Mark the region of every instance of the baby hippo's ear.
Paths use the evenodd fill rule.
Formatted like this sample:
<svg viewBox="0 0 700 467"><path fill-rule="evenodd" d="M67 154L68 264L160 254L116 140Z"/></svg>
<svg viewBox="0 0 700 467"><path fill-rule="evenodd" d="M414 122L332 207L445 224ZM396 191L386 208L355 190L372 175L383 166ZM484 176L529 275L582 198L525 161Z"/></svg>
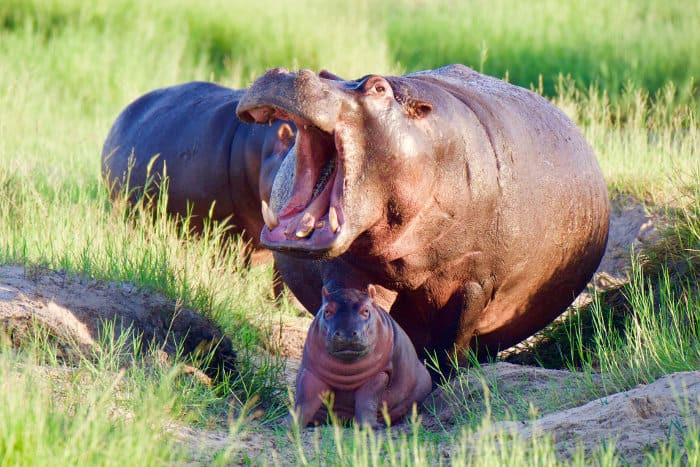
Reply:
<svg viewBox="0 0 700 467"><path fill-rule="evenodd" d="M369 284L367 290L369 296L372 301L374 301L376 294L376 289L373 284Z"/></svg>
<svg viewBox="0 0 700 467"><path fill-rule="evenodd" d="M330 293L326 286L323 286L322 289L322 296L323 300L327 300L330 295Z"/></svg>

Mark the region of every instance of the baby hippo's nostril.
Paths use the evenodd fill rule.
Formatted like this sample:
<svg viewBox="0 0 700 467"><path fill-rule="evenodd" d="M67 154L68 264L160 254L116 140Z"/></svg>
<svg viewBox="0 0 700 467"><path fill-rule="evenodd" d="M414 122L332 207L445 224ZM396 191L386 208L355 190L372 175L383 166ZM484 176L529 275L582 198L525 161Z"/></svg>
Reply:
<svg viewBox="0 0 700 467"><path fill-rule="evenodd" d="M333 335L333 337L339 338L340 336L341 338L341 334L340 331L335 331Z"/></svg>
<svg viewBox="0 0 700 467"><path fill-rule="evenodd" d="M358 331L353 331L352 337L353 336L355 338L359 336L359 335Z"/></svg>

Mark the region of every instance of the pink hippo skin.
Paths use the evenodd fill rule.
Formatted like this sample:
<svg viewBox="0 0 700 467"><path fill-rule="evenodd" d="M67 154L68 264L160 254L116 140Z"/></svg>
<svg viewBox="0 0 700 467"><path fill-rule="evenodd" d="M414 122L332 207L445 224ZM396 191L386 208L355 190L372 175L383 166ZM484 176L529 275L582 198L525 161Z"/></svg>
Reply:
<svg viewBox="0 0 700 467"><path fill-rule="evenodd" d="M308 332L300 368L297 376L295 409L302 427L312 422L323 422L327 415L322 399L329 392L333 393L333 413L343 419L355 418L356 422L375 426L383 419L382 410L385 404L392 422L401 418L414 403L419 403L431 392L432 382L428 371L418 358L411 340L387 312L374 302L376 292L374 286L370 285L365 293L356 289L338 289L323 287L322 304Z"/></svg>

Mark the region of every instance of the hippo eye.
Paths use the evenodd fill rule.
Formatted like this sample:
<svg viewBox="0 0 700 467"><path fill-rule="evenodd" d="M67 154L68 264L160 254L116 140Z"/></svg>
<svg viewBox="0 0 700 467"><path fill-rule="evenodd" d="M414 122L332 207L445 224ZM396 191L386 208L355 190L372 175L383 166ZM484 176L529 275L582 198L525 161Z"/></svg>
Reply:
<svg viewBox="0 0 700 467"><path fill-rule="evenodd" d="M370 313L368 308L367 307L363 307L359 309L359 315L364 319L370 318L369 317Z"/></svg>
<svg viewBox="0 0 700 467"><path fill-rule="evenodd" d="M324 310L324 318L328 319L332 317L335 311L328 307L327 306Z"/></svg>
<svg viewBox="0 0 700 467"><path fill-rule="evenodd" d="M388 84L383 78L378 76L374 76L369 78L365 83L365 87L366 91L369 95L378 96L382 96L389 93Z"/></svg>

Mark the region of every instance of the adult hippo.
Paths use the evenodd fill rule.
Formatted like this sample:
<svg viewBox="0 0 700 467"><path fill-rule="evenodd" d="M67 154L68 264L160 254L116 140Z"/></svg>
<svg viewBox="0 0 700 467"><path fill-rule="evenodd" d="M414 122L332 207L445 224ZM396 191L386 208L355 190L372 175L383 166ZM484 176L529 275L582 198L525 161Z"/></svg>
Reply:
<svg viewBox="0 0 700 467"><path fill-rule="evenodd" d="M117 118L109 133L102 151L102 173L114 197L128 183L131 203L142 197L148 174L155 177L151 188L155 189L165 168L169 179L167 212L183 216L190 214L194 228L202 228L203 220L209 217L221 221L228 218L233 227L231 232L240 234L257 250L263 222L260 209L261 202L268 202L273 180L280 164L294 141L294 125L280 121L268 126L252 125L239 121L234 111L244 91L229 89L209 82L191 82L153 91L135 100Z"/></svg>
<svg viewBox="0 0 700 467"><path fill-rule="evenodd" d="M320 287L333 281L347 288L361 288L369 282L383 287L385 307L396 293L390 312L422 355L435 350L443 358L454 350L477 349L482 356L508 347L533 334L559 315L588 282L604 253L608 231L609 205L605 182L590 146L576 127L559 109L537 94L456 64L442 68L395 77L368 75L353 82L305 71L270 70L256 81L241 98L236 111L242 121L264 123L280 119L293 121L298 129L293 154L286 159L276 179L267 218L271 220L261 233L261 244L277 251L275 259L286 283L309 311L320 308Z"/></svg>

